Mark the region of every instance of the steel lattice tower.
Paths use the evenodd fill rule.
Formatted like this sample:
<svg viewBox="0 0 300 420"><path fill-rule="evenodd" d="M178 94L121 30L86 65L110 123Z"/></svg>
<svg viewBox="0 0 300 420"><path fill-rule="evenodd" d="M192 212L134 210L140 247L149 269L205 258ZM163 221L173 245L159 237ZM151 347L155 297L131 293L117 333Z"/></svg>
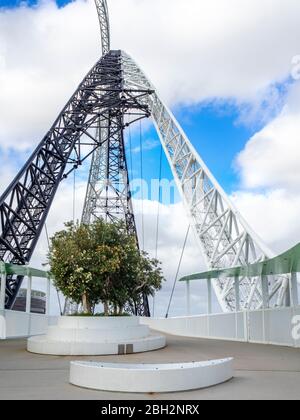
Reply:
<svg viewBox="0 0 300 420"><path fill-rule="evenodd" d="M110 38L106 0L95 0L99 16L102 38L103 56L85 78L31 157L0 199L0 260L22 264L29 263L60 182L92 155L92 161L83 218L84 223L88 223L95 217L102 215L110 219L124 217L129 231L136 233L130 193L124 143L124 134L126 117L131 123L151 115L182 199L197 241L209 268L228 268L238 266L246 266L273 256L271 252L249 226L227 196L190 142L172 113L160 98L152 84L132 58L122 51L110 51ZM258 279L245 278L240 279L241 309L246 310L260 309L263 303L261 285ZM235 293L235 283L233 279L221 278L213 282L215 292L222 309L227 312L236 310ZM269 281L269 297L275 306L285 306L288 295L288 278L278 277ZM6 290L6 307L11 308L22 282L22 277L9 276ZM143 314L147 313L147 299L137 311ZM90 145L90 151L83 155L83 146Z"/></svg>

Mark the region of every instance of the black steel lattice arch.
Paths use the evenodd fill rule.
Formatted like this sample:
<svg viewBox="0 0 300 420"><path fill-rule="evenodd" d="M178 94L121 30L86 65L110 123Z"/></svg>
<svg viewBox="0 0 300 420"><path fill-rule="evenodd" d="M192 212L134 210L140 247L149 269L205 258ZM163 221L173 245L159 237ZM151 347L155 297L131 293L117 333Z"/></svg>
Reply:
<svg viewBox="0 0 300 420"><path fill-rule="evenodd" d="M44 225L52 203L60 183L71 172L76 169L103 144L109 139L98 138L95 133L101 120L102 126L112 138L116 136L123 139L124 119L129 114L131 123L150 115L146 99L153 91L145 89L125 89L122 68L122 57L120 51L111 51L102 57L84 79L51 128L22 169L1 197L0 202L0 260L17 264L27 264L31 259ZM23 280L20 276L9 276L7 280L6 293L6 308L10 309L13 305ZM148 297L143 296L141 302L139 313L143 315L149 315ZM130 223L134 224L134 220L130 219ZM125 148L123 142L120 147ZM87 149L89 145L89 151L84 153Z"/></svg>

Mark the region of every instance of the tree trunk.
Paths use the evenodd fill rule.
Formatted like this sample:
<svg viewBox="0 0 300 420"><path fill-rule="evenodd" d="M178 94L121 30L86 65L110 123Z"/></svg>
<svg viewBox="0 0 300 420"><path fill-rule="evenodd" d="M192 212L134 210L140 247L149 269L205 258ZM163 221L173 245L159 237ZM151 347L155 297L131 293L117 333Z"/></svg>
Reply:
<svg viewBox="0 0 300 420"><path fill-rule="evenodd" d="M104 310L105 316L108 316L109 314L109 306L107 302L104 302Z"/></svg>
<svg viewBox="0 0 300 420"><path fill-rule="evenodd" d="M83 312L86 313L91 313L91 306L90 304L86 293L84 293L82 297Z"/></svg>

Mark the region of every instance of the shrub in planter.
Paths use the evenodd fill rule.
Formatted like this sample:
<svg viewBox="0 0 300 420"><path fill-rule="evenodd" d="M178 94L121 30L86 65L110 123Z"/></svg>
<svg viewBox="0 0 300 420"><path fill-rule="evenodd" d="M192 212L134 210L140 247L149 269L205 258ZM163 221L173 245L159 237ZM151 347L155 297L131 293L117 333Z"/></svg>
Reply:
<svg viewBox="0 0 300 420"><path fill-rule="evenodd" d="M66 297L77 303L82 303L83 313L92 314L94 306L101 302L104 306L105 315L122 315L127 306L134 308L142 293L153 295L156 291L161 289L164 280L159 261L152 259L145 253L139 252L135 238L127 233L123 222L107 223L101 219L90 225L81 225L70 222L65 225L65 229L55 234L51 240L51 244L48 259L51 271L55 279L55 285Z"/></svg>

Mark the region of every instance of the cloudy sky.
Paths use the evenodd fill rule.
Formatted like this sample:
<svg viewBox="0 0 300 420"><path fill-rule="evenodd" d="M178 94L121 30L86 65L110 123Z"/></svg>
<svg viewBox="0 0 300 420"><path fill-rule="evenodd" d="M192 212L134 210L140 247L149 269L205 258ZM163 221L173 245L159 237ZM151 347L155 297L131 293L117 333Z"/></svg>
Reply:
<svg viewBox="0 0 300 420"><path fill-rule="evenodd" d="M165 101L169 104L189 137L216 177L252 226L275 252L280 252L298 242L300 237L300 147L299 143L300 123L300 0L115 0L108 0L112 30L112 49L122 49L131 54L149 76ZM100 56L99 28L93 0L60 1L48 0L34 1L0 0L0 190L2 191L47 130L80 81ZM160 228L158 256L162 261L168 283L157 297L156 314L164 315L188 223L177 195L173 202L162 202L160 206ZM72 218L73 187L71 182L62 185L49 216L48 225L50 234L62 227L63 222ZM148 124L143 126L144 160L144 178L149 183L152 178L158 178L160 146L154 129ZM145 249L155 254L155 227L158 204L152 195L144 204L145 234ZM191 235L185 254L181 271L182 275L203 269L201 256ZM80 217L85 190L87 167L76 178L76 216ZM205 311L205 287L196 283L193 287L193 313ZM184 286L178 286L170 314L176 315L185 313ZM133 134L133 166L131 175L134 179L141 173L139 139ZM39 265L45 261L46 240L42 237L32 264ZM163 163L163 177L172 180L171 173L164 158ZM141 208L140 202L135 202L136 210ZM138 222L141 227L141 216L139 211Z"/></svg>

